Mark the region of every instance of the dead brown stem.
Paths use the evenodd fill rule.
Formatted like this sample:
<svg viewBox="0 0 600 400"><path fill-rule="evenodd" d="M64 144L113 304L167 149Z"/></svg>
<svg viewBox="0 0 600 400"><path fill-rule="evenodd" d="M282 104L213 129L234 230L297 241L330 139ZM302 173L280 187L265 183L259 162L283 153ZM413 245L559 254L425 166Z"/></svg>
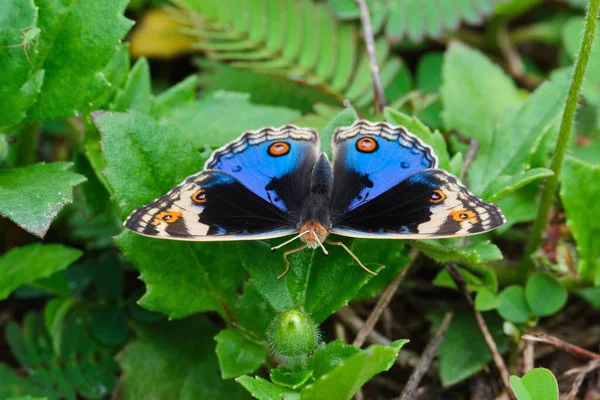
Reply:
<svg viewBox="0 0 600 400"><path fill-rule="evenodd" d="M577 393L578 393L582 383L586 376L586 375L600 367L600 359L596 359L591 361L583 368L581 370L578 374L569 393L566 397L566 400L572 400L576 399Z"/></svg>
<svg viewBox="0 0 600 400"><path fill-rule="evenodd" d="M595 360L600 359L600 354L595 353L587 350L579 346L575 345L553 336L544 333L538 332L540 333L535 333L523 335L522 338L526 340L531 341L547 344L555 348L571 354L576 357L580 359L587 360Z"/></svg>

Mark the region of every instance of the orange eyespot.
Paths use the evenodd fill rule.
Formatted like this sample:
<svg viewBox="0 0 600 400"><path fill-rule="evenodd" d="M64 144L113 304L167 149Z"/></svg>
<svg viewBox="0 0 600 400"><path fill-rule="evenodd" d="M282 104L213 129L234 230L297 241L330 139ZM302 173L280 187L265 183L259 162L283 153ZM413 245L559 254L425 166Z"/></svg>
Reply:
<svg viewBox="0 0 600 400"><path fill-rule="evenodd" d="M169 224L177 221L182 214L181 212L173 211L163 211L155 216L154 225L158 225L161 221L165 222Z"/></svg>
<svg viewBox="0 0 600 400"><path fill-rule="evenodd" d="M476 219L477 214L475 212L468 210L463 210L465 209L461 210L458 210L450 212L450 217L451 215L452 219L458 222L468 221L472 224L474 224L478 222L477 217Z"/></svg>
<svg viewBox="0 0 600 400"><path fill-rule="evenodd" d="M446 195L445 194L442 190L436 189L431 194L429 198L429 201L432 203L439 203L445 200L446 199Z"/></svg>
<svg viewBox="0 0 600 400"><path fill-rule="evenodd" d="M359 152L366 153L371 153L375 152L378 148L378 144L376 140L372 138L368 137L366 137L359 139L356 143L356 148Z"/></svg>
<svg viewBox="0 0 600 400"><path fill-rule="evenodd" d="M290 150L290 146L288 143L284 142L276 142L272 144L271 144L268 149L268 154L274 157L284 156L284 155L288 154Z"/></svg>
<svg viewBox="0 0 600 400"><path fill-rule="evenodd" d="M192 201L195 203L199 204L203 204L207 202L206 194L204 189L200 189L194 193L191 197Z"/></svg>

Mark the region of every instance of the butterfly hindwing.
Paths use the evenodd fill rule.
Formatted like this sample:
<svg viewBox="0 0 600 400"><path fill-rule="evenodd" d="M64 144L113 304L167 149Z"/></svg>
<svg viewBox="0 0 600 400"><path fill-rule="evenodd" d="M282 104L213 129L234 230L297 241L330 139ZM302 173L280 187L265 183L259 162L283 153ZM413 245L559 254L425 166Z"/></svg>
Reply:
<svg viewBox="0 0 600 400"><path fill-rule="evenodd" d="M333 226L331 232L345 236L360 237L413 239L454 237L471 235L489 231L503 224L505 219L500 209L496 206L486 202L474 195L452 175L445 171L437 169L429 169L412 175L375 198L345 213L337 214L332 222Z"/></svg>
<svg viewBox="0 0 600 400"><path fill-rule="evenodd" d="M334 185L332 195L332 212L337 213L342 213L350 211L372 200L398 184L409 176L429 168L437 168L437 158L430 147L401 127L393 126L383 122L373 123L361 120L356 122L351 126L338 129L335 133L333 139L333 157Z"/></svg>
<svg viewBox="0 0 600 400"><path fill-rule="evenodd" d="M178 240L199 241L260 239L273 238L297 232L295 221L288 214L251 191L230 175L219 171L203 171L190 177L167 193L146 206L136 209L124 223L125 227L141 235Z"/></svg>
<svg viewBox="0 0 600 400"><path fill-rule="evenodd" d="M238 139L215 151L205 165L205 169L219 170L230 174L251 191L280 209L289 213L299 213L302 205L302 201L307 197L310 189L310 174L319 154L319 138L315 130L304 128L300 128L293 125L287 125L280 128L265 128L255 131L246 132Z"/></svg>

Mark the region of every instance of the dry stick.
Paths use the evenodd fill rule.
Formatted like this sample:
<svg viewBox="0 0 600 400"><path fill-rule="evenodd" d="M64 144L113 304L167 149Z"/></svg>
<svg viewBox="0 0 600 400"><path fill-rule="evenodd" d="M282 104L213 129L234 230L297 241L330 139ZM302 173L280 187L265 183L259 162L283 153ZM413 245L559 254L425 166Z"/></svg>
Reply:
<svg viewBox="0 0 600 400"><path fill-rule="evenodd" d="M600 359L595 359L597 360L590 361L581 371L577 376L574 382L570 392L565 399L572 400L576 399L577 394L586 375L591 372L600 367Z"/></svg>
<svg viewBox="0 0 600 400"><path fill-rule="evenodd" d="M517 399L510 385L509 378L510 376L502 357L498 351L497 346L487 327L484 319L479 311L475 308L473 300L458 268L455 264L447 264L446 268L456 284L466 299L473 311L477 323L487 345L493 357L494 362L499 372L504 385L510 397L515 400Z"/></svg>
<svg viewBox="0 0 600 400"><path fill-rule="evenodd" d="M372 76L374 91L374 108L375 114L377 114L384 109L387 104L386 101L381 80L379 67L377 63L374 40L369 12L365 0L355 0L359 8L364 41L366 46Z"/></svg>
<svg viewBox="0 0 600 400"><path fill-rule="evenodd" d="M463 161L462 167L460 175L460 180L464 183L466 183L465 180L466 173L468 169L473 161L479 149L480 143L475 139L470 139L469 143L469 147L467 152Z"/></svg>
<svg viewBox="0 0 600 400"><path fill-rule="evenodd" d="M530 341L539 342L550 345L555 348L571 354L576 357L581 359L588 360L596 360L600 359L600 354L595 353L587 350L579 346L575 345L553 336L543 333L534 333L532 334L527 334L522 336L522 339Z"/></svg>
<svg viewBox="0 0 600 400"><path fill-rule="evenodd" d="M415 259L419 252L414 247L409 253L410 262L407 266L403 268L399 274L393 279L383 292L376 305L367 319L364 325L358 333L353 343L353 345L360 348L364 343L366 339L374 328L379 319L391 300L396 291L400 285L406 278L408 274L412 269Z"/></svg>
<svg viewBox="0 0 600 400"><path fill-rule="evenodd" d="M523 367L524 365L523 375L534 368L535 363L534 348L534 343L531 341L527 341L524 343L523 358Z"/></svg>
<svg viewBox="0 0 600 400"><path fill-rule="evenodd" d="M400 400L408 400L413 399L416 390L423 377L428 370L437 352L437 350L452 319L453 313L447 312L441 324L433 338L432 338L423 352L418 364L414 369L400 396Z"/></svg>

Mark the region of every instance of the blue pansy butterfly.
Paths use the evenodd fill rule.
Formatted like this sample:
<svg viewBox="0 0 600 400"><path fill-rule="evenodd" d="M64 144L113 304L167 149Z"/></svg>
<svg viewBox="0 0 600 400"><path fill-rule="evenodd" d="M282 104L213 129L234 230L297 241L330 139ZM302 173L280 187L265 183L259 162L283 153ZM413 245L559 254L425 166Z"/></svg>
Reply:
<svg viewBox="0 0 600 400"><path fill-rule="evenodd" d="M203 241L252 240L275 238L295 234L294 238L272 249L278 248L298 238L303 242L302 246L284 253L287 271L289 266L287 255L305 248L323 247L323 242L343 246L364 269L370 272L343 243L328 241L328 233L359 238L391 238L406 239L445 238L471 235L493 230L506 221L499 208L476 197L451 174L437 168L438 160L431 148L402 127L360 120L348 127L337 128L332 139L333 163L320 151L319 136L315 130L291 125L246 132L237 139L214 152L202 170L151 203L133 211L124 223L125 227L140 235L176 240Z"/></svg>

